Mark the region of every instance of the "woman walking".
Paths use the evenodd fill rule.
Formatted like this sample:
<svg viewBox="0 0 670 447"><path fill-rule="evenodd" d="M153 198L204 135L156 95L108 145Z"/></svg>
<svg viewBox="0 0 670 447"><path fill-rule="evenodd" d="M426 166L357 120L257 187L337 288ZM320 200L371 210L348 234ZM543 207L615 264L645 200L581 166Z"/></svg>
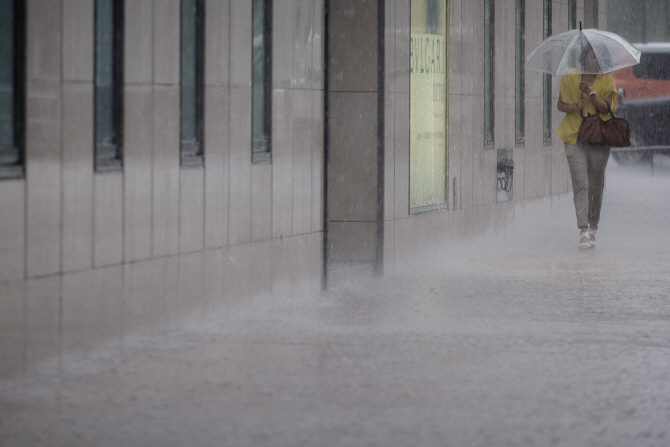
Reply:
<svg viewBox="0 0 670 447"><path fill-rule="evenodd" d="M599 222L602 203L606 168L610 153L610 148L606 146L594 146L578 141L577 136L583 117L599 113L602 120L609 120L609 111L616 111L617 90L611 73L597 74L581 74L575 70L563 76L560 83L560 90L557 108L566 115L556 132L564 142L573 188L575 210L580 233L579 250L591 249L595 247L595 237ZM579 61L585 73L596 73L600 71L599 63L591 46L586 44L580 54Z"/></svg>

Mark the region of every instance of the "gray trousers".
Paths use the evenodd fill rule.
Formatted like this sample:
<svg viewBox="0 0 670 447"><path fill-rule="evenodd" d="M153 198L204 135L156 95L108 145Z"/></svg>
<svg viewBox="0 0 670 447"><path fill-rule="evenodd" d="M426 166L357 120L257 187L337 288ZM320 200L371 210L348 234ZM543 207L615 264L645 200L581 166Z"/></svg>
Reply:
<svg viewBox="0 0 670 447"><path fill-rule="evenodd" d="M595 226L599 223L605 179L605 171L610 153L610 147L592 146L577 142L577 145L565 144L565 150L571 176L574 198L574 202L578 227L584 227L590 225Z"/></svg>

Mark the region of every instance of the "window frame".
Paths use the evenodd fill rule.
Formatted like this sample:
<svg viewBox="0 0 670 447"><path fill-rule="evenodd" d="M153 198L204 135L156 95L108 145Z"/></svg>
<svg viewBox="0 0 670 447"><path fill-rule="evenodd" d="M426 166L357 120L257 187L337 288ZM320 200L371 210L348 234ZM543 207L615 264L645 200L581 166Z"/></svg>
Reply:
<svg viewBox="0 0 670 447"><path fill-rule="evenodd" d="M184 42L184 20L183 9L185 0L180 0L180 7L180 123L180 163L181 167L190 166L200 166L204 164L204 68L205 46L205 0L194 0L196 9L195 20L195 92L195 141L185 141L183 137L183 124L184 116L183 101L184 90L183 86Z"/></svg>
<svg viewBox="0 0 670 447"><path fill-rule="evenodd" d="M12 112L13 142L11 146L0 147L0 179L22 178L25 174L25 123L26 61L26 29L27 23L25 2L21 0L14 0L13 5L13 41L12 46L13 50L12 59L13 68L12 91Z"/></svg>
<svg viewBox="0 0 670 447"><path fill-rule="evenodd" d="M484 74L485 78L484 83L484 148L493 148L495 145L495 4L494 0L484 0L485 11L484 36L484 55L485 59L484 66Z"/></svg>
<svg viewBox="0 0 670 447"><path fill-rule="evenodd" d="M543 146L552 146L552 75L548 74L542 74L543 78ZM543 0L543 40L552 35L552 0Z"/></svg>
<svg viewBox="0 0 670 447"><path fill-rule="evenodd" d="M568 0L568 28L569 30L576 29L577 25L577 0Z"/></svg>
<svg viewBox="0 0 670 447"><path fill-rule="evenodd" d="M525 61L525 0L516 0L515 3L515 97L515 147L525 147L525 71L524 67Z"/></svg>
<svg viewBox="0 0 670 447"><path fill-rule="evenodd" d="M252 5L252 96L251 157L253 163L271 163L272 132L272 10L273 4L272 0L261 0L263 4L263 79L262 86L255 84L253 73L254 68L253 64L255 59L253 41L254 36L255 2ZM263 138L256 138L254 134L254 129L257 123L255 122L257 114L254 113L256 105L254 100L255 94L257 88L262 88L263 100L262 124L263 134Z"/></svg>
<svg viewBox="0 0 670 447"><path fill-rule="evenodd" d="M123 98L124 76L124 0L112 0L112 26L113 32L111 52L112 56L112 90L111 94L112 106L112 136L113 140L112 144L98 143L98 127L97 123L98 105L97 97L98 93L97 81L98 65L98 4L100 0L96 0L94 7L95 12L94 21L94 143L95 150L94 167L95 172L102 172L119 171L123 169L123 113L124 109Z"/></svg>

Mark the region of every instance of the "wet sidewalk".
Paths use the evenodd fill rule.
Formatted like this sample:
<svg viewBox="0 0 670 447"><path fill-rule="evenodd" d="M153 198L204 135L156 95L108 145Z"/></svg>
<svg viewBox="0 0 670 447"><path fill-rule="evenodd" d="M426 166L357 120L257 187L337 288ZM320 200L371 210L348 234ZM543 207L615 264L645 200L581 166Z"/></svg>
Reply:
<svg viewBox="0 0 670 447"><path fill-rule="evenodd" d="M514 224L502 231L486 233L482 240L450 244L414 261L404 272L382 278L341 284L315 296L262 297L160 337L131 340L124 351L100 353L59 378L34 376L0 384L0 446L292 446L668 446L670 440L670 160L661 159L651 175L648 167L621 167L610 161L597 249L580 253L571 195L532 200L515 209Z"/></svg>

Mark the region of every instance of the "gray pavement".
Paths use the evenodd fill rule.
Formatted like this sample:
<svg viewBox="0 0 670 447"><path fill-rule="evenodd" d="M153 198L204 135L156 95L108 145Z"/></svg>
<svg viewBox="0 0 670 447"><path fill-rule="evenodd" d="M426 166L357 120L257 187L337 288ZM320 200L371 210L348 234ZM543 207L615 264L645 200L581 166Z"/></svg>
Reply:
<svg viewBox="0 0 670 447"><path fill-rule="evenodd" d="M259 297L204 323L193 323L159 338L139 342L131 349L104 355L57 379L39 376L0 384L0 446L455 446L670 446L670 160L658 157L653 177L648 167L621 167L610 161L597 249L581 254L570 195L535 200L517 206L510 227L488 232L482 240L451 243L418 260L403 272L382 278L339 285L315 296Z"/></svg>

